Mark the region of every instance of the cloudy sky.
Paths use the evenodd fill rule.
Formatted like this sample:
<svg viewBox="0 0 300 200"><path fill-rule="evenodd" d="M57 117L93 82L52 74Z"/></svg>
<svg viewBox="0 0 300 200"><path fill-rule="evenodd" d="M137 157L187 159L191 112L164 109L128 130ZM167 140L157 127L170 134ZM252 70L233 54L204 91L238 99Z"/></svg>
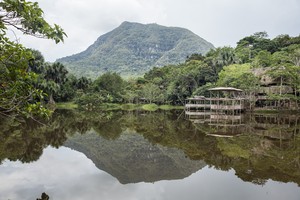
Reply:
<svg viewBox="0 0 300 200"><path fill-rule="evenodd" d="M55 23L59 25L64 29L68 36L63 44L56 45L53 41L50 41L17 35L21 43L28 47L40 50L48 61L54 61L58 58L78 53L84 50L96 40L101 35L108 32L117 27L124 21L144 23L155 23L166 26L173 26L186 28L218 47L223 46L230 46L234 47L239 39L260 31L266 31L272 39L281 34L288 34L291 36L298 36L300 33L300 0L71 0L38 0L40 6L44 11L44 16L46 20L52 24Z"/></svg>

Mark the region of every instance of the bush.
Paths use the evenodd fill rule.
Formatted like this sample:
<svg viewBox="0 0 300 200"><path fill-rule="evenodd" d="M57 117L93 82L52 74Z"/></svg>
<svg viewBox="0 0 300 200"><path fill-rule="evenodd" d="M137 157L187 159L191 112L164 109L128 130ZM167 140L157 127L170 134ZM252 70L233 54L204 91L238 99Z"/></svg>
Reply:
<svg viewBox="0 0 300 200"><path fill-rule="evenodd" d="M80 106L90 107L92 108L96 106L98 106L102 103L103 103L105 99L102 95L95 93L86 93L88 94L84 94L77 99L75 100L75 104L76 103Z"/></svg>

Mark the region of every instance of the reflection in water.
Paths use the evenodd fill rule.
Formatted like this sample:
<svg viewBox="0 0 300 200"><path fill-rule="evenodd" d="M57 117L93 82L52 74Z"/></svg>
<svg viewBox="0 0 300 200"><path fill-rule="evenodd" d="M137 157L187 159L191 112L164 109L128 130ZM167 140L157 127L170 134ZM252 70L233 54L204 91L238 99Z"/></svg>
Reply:
<svg viewBox="0 0 300 200"><path fill-rule="evenodd" d="M89 113L74 111L57 111L48 125L44 126L30 122L22 123L16 123L10 119L1 119L0 156L0 163L1 185L12 180L3 172L10 171L16 173L13 169L16 164L5 159L27 163L38 160L29 165L23 165L18 162L18 167L24 166L30 168L41 163L43 159L48 159L47 166L60 167L63 163L43 157L44 148L50 145L59 149L59 154L66 149L59 147L63 145L85 154L95 165L92 172L96 174L100 172L98 168L114 176L122 183L153 182L163 180L183 179L188 176L190 180L195 178L198 185L205 185L207 180L202 182L194 177L204 176L207 172L219 174L220 172L203 166L207 165L223 171L221 176L236 176L241 179L224 181L224 187L236 185L244 190L250 191L255 186L247 187L236 183L241 180L268 187L272 194L264 199L278 199L279 196L270 197L275 193L275 187L286 195L282 188L286 191L292 190L291 195L298 195L290 184L280 185L269 180L284 182L293 182L300 186L300 147L299 120L298 116L268 115L244 115L231 118L224 116L207 116L199 119L188 119L176 112L157 112L153 113L133 112ZM56 185L55 181L62 181L63 174L67 171L71 174L78 176L83 169L73 167L80 167L79 161L72 160L72 167L61 168L61 176L53 169L53 173L57 179L50 184ZM34 184L31 189L27 187L26 191L36 190L35 197L45 191L51 198L60 192L47 193L49 190ZM18 184L21 188L24 182L15 183L10 182L11 188L0 189L0 194L15 193ZM174 184L171 191L175 194L179 187L176 182L164 183L164 188ZM261 190L254 189L253 193L249 193L250 197L254 197L255 193L262 200ZM214 185L220 182L223 177L210 175L211 179L216 178ZM80 184L80 179L65 184ZM140 185L139 190L144 187L148 187L147 192L152 195L148 186ZM231 197L227 194L228 199L241 199L235 197ZM106 175L105 181L111 176ZM68 161L67 157L60 159ZM54 153L53 157L60 157ZM88 162L85 156L85 160L80 162ZM96 179L94 175L89 179ZM39 167L36 171L44 169ZM109 184L102 182L98 184ZM171 199L164 196L164 199ZM23 194L19 190L18 194ZM297 199L292 197L287 199Z"/></svg>
<svg viewBox="0 0 300 200"><path fill-rule="evenodd" d="M158 145L151 144L140 135L133 131L125 130L119 138L112 140L105 139L94 132L91 132L84 135L77 135L69 139L64 145L83 153L94 162L98 168L107 172L118 179L122 184L141 182L153 182L161 180L167 180L182 179L197 171L206 165L202 160L191 160L187 158L183 152L175 148L169 148Z"/></svg>
<svg viewBox="0 0 300 200"><path fill-rule="evenodd" d="M164 200L179 200L186 199L190 200L207 199L249 199L280 200L284 199L293 200L298 200L300 194L299 187L292 183L284 184L269 180L263 186L246 184L236 177L234 170L222 171L207 167L204 168L184 179L173 181L160 181L153 183L120 184L118 180L103 171L97 169L93 163L83 154L64 147L54 149L49 147L45 149L39 161L26 165L16 162L11 162L5 161L3 165L0 165L0 180L1 184L0 191L0 199L23 200L29 200L36 199L44 190L51 199L68 200L73 199L130 200L134 199L145 200L151 199Z"/></svg>

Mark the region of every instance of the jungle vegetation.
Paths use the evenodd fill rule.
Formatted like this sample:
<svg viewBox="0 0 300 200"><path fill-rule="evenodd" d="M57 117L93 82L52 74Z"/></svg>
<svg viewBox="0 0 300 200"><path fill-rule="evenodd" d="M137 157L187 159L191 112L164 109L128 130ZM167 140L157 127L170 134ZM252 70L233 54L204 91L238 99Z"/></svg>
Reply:
<svg viewBox="0 0 300 200"><path fill-rule="evenodd" d="M267 76L274 80L272 84L287 85L293 89L292 94L270 94L277 98L284 98L288 97L295 100L299 99L300 75L300 36L294 37L287 35L280 35L273 39L269 39L266 32L259 32L241 39L237 43L237 47L222 47L210 50L206 55L198 54L193 54L187 57L185 62L175 65L167 65L163 67L155 67L146 73L142 77L125 79L115 72L108 72L100 76L95 81L90 81L85 90L81 90L76 94L74 99L78 104L83 105L96 106L102 103L148 103L178 105L183 105L185 99L194 95L207 95L207 89L212 87L221 86L235 87L244 90L245 95L252 95L259 90L262 85L261 80L263 76ZM255 74L256 70L264 72L261 74Z"/></svg>
<svg viewBox="0 0 300 200"><path fill-rule="evenodd" d="M253 69L265 69L268 76L280 80L279 84L289 85L293 90L293 97L296 101L299 97L300 85L300 36L294 37L287 35L280 35L272 39L269 38L266 32L258 32L239 40L235 48L226 46L212 49L204 55L200 54L193 54L187 57L185 62L178 64L152 68L141 77L124 79L118 72L107 72L93 80L83 77L78 78L68 71L64 65L58 62L54 63L46 63L42 54L37 50L28 49L21 45L7 38L6 33L7 28L11 26L24 33L38 37L53 39L56 43L61 42L66 35L58 25L51 26L42 18L42 12L37 3L33 3L22 0L15 1L11 0L5 0L0 3L0 55L1 59L0 66L0 112L4 115L14 114L27 116L38 115L49 116L49 111L44 105L52 105L56 102L68 102L72 101L87 109L95 109L104 103L133 103L138 104L142 103L157 104L183 105L185 99L194 95L205 95L208 88L219 86L228 86L240 88L249 94L261 87L260 77L254 74ZM279 99L287 94L280 94Z"/></svg>
<svg viewBox="0 0 300 200"><path fill-rule="evenodd" d="M56 43L63 42L64 38L66 35L62 28L55 24L53 26L46 22L43 17L43 11L39 8L38 3L29 2L24 0L4 0L0 2L0 113L3 115L9 116L13 114L28 116L36 115L49 116L49 110L45 109L40 101L43 97L44 93L40 88L36 87L35 83L38 77L36 73L31 72L29 66L34 57L30 50L15 41L10 40L7 36L7 31L9 28L13 28L25 34L40 38L45 38L54 40Z"/></svg>

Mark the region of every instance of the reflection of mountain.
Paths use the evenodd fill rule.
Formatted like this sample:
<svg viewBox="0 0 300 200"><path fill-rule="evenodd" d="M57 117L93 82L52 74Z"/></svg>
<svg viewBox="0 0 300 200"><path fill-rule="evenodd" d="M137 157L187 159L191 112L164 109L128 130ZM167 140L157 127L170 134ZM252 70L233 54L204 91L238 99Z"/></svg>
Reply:
<svg viewBox="0 0 300 200"><path fill-rule="evenodd" d="M300 187L300 121L297 115L243 115L241 121L234 119L229 119L224 123L224 116L221 118L197 119L196 123L180 118L178 113L164 112L156 112L139 114L138 112L119 112L109 113L95 112L64 111L55 113L52 119L47 126L34 125L30 122L14 124L11 119L1 118L0 123L0 162L7 158L11 160L19 160L23 162L29 162L37 160L42 153L44 147L49 145L57 147L63 144L86 154L101 169L106 171L116 177L123 183L144 181L149 182L166 179L177 179L186 177L201 168L205 163L218 169L225 170L234 169L238 177L245 181L262 184L268 179L284 182L296 182ZM227 134L229 130L232 137L212 137L210 133ZM73 135L77 132L83 135ZM125 130L136 130L130 132ZM70 138L66 143L68 135Z"/></svg>
<svg viewBox="0 0 300 200"><path fill-rule="evenodd" d="M141 182L153 182L163 180L181 179L188 176L202 168L206 165L204 161L200 160L197 161L188 159L182 151L175 148L169 148L158 145L153 145L151 144L139 134L126 130L117 140L107 140L93 132L90 132L84 135L76 135L66 141L65 146L72 148L83 153L94 162L98 168L105 171L118 179L122 184Z"/></svg>

